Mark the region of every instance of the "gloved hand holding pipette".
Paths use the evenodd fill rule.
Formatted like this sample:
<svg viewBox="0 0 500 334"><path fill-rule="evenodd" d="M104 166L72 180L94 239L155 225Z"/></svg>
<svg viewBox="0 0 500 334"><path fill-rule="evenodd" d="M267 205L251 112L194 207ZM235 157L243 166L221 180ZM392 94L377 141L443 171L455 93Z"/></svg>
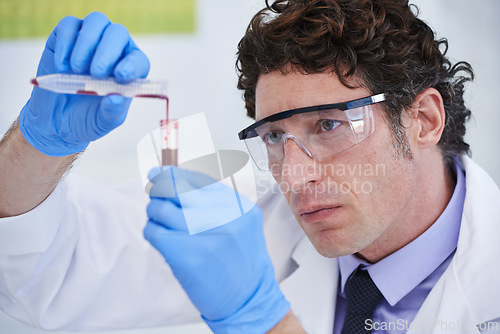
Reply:
<svg viewBox="0 0 500 334"><path fill-rule="evenodd" d="M49 74L60 73L87 74L97 78L111 77L121 82L126 82L147 76L150 67L148 58L137 46L130 36L126 28L118 24L111 23L107 17L100 13L91 13L83 20L72 17L63 18L54 29L46 43L37 72L37 77ZM91 142L105 135L125 121L131 98L117 95L106 96L72 95L55 93L34 86L31 97L20 113L19 126L23 135L30 144L43 153L50 156L64 156L83 151Z"/></svg>

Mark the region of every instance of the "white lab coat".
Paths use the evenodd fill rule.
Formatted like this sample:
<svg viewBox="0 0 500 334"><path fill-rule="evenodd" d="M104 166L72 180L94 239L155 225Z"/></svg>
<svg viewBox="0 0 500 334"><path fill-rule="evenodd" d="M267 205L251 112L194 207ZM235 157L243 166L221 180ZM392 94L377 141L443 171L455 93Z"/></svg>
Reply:
<svg viewBox="0 0 500 334"><path fill-rule="evenodd" d="M171 325L199 321L198 313L180 287L162 258L141 236L146 221L145 208L149 198L138 190L132 197L100 186L88 180L75 177L59 184L53 193L39 206L26 214L0 220L0 306L3 311L24 322L43 328L80 330L130 328ZM415 324L422 326L437 324L430 329L413 328L407 333L480 333L468 327L462 330L460 326L500 320L500 268L498 258L500 247L498 240L500 229L500 191L491 178L468 157L463 159L466 176L466 197L457 251L449 266L427 298L415 319ZM334 320L336 291L339 279L337 260L325 258L318 254L300 229L281 194L269 192L259 198L265 220L265 230L269 252L275 265L277 278L296 315L308 333L331 334Z"/></svg>

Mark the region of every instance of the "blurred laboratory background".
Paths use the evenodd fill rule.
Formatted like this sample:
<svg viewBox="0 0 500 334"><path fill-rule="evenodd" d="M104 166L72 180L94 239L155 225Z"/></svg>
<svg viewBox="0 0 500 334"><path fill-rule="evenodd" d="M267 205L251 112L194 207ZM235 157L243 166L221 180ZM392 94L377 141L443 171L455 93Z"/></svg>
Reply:
<svg viewBox="0 0 500 334"><path fill-rule="evenodd" d="M241 92L236 89L235 59L236 47L252 15L264 5L264 0L73 0L0 0L0 135L8 129L29 97L31 90L30 79L35 76L37 65L47 37L60 18L71 15L82 17L93 11L102 11L114 21L126 25L137 43L149 57L151 64L150 78L168 80L171 118L179 118L204 112L216 149L245 149L237 137L237 132L253 121L246 117ZM500 53L500 22L498 18L500 2L496 0L471 1L467 0L413 0L420 9L420 17L431 25L438 37L446 37L449 41L449 55L454 62L462 60L468 61L474 67L476 79L466 87L466 102L474 114L468 125L467 141L471 146L473 159L479 164L500 184L500 109L496 97L500 91L500 63L497 58ZM164 101L151 99L134 99L126 122L109 135L91 145L77 163L73 171L84 175L101 183L113 186L140 176L137 160L137 143L148 133L158 127L158 122L165 114ZM210 333L204 323L166 328L126 330L112 333L133 334ZM46 332L20 323L0 311L0 333L37 334Z"/></svg>

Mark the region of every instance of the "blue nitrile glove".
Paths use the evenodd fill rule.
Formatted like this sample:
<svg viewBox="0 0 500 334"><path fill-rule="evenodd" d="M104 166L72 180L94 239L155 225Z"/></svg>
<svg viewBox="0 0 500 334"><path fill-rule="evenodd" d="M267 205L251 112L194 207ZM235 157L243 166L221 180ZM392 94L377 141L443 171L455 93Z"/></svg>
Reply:
<svg viewBox="0 0 500 334"><path fill-rule="evenodd" d="M113 77L122 82L146 77L149 71L149 61L145 54L138 49L125 27L110 22L104 14L95 12L90 14L83 20L68 16L60 21L47 40L38 68L37 76L55 73L89 74L98 78ZM30 98L19 115L19 126L23 135L30 144L43 153L50 156L64 156L82 151L93 141L105 135L121 124L125 119L131 99L116 95L106 97L58 94L34 87Z"/></svg>
<svg viewBox="0 0 500 334"><path fill-rule="evenodd" d="M203 319L215 333L225 333L252 334L265 333L277 324L289 310L289 303L284 297L275 278L274 269L266 248L263 232L261 209L255 205L243 215L216 228L192 235L188 234L186 225L194 222L186 222L185 215L191 220L196 217L201 220L220 216L223 221L228 217L226 210L233 211L232 204L228 205L216 199L237 197L233 189L202 174L174 167L169 167L149 173L153 186L150 191L151 201L147 209L149 220L144 231L145 238L162 254L193 303L201 313ZM248 199L238 195L242 207L251 207Z"/></svg>

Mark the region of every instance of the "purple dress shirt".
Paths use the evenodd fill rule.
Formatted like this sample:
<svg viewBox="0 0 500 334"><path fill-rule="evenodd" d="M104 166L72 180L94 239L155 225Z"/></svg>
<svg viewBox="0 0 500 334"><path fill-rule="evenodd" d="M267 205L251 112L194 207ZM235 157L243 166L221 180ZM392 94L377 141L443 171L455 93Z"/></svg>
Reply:
<svg viewBox="0 0 500 334"><path fill-rule="evenodd" d="M369 264L353 255L339 257L340 276L333 334L340 334L346 311L346 302L344 289L347 279L356 268L361 264L365 266L374 282L385 298L380 303L375 310L372 321L366 323L366 328L371 329L373 334L384 333L405 333L429 293L450 263L457 245L465 195L465 176L460 166L455 163L456 185L449 203L437 221L415 240L399 250L376 263Z"/></svg>

